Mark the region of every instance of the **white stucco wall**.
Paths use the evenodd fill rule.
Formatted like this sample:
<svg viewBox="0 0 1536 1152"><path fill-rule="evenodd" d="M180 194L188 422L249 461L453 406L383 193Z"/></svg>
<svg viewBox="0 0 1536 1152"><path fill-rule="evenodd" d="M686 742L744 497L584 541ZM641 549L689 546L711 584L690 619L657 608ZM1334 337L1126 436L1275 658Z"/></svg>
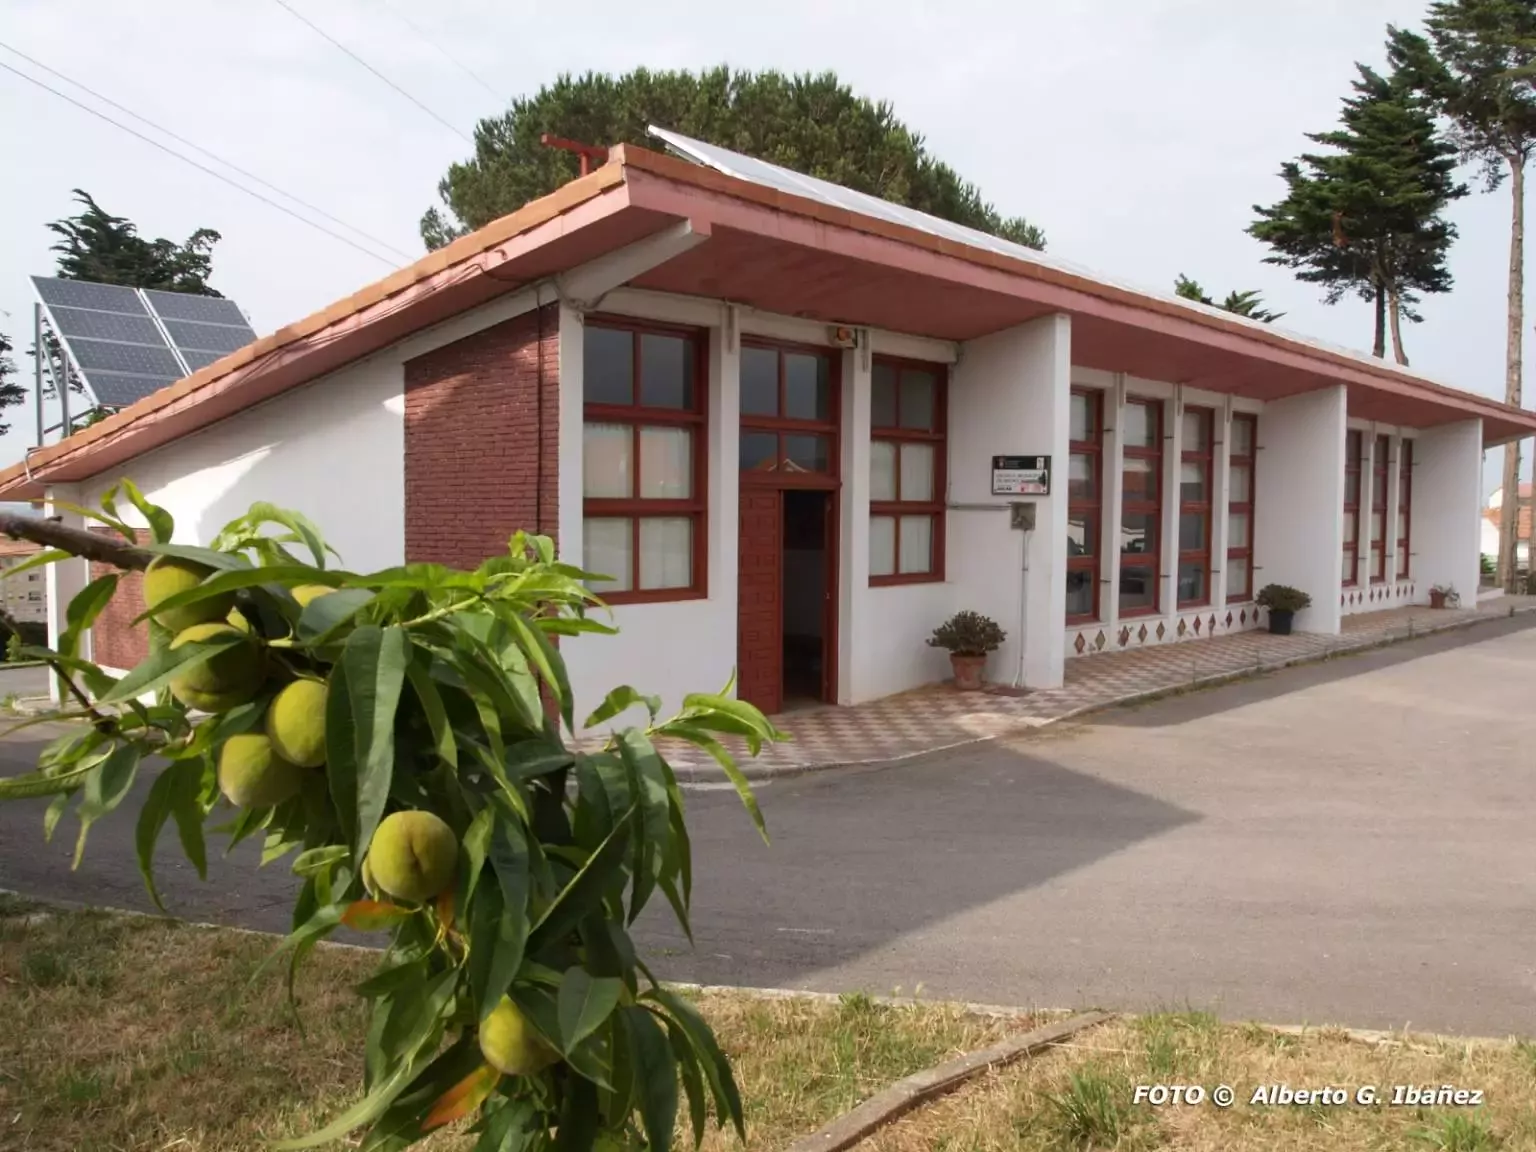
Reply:
<svg viewBox="0 0 1536 1152"><path fill-rule="evenodd" d="M1481 421L1473 419L1424 430L1415 441L1412 543L1417 603L1428 603L1428 589L1435 584L1454 586L1461 596L1464 607L1474 607L1480 578L1480 533L1479 524L1482 436Z"/></svg>
<svg viewBox="0 0 1536 1152"><path fill-rule="evenodd" d="M1268 403L1259 422L1259 449L1256 466L1257 499L1255 543L1255 591L1268 584L1288 585L1309 593L1313 606L1296 616L1296 629L1333 635L1339 631L1346 415L1346 391L1341 384Z"/></svg>

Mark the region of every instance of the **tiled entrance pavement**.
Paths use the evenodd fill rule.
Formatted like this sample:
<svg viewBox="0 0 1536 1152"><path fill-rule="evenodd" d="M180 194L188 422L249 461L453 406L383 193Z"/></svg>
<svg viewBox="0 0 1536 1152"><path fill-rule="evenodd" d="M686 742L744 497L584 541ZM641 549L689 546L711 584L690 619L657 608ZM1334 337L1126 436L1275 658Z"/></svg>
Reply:
<svg viewBox="0 0 1536 1152"><path fill-rule="evenodd" d="M1345 617L1341 636L1294 634L1286 638L1257 631L1125 652L1107 653L1067 660L1064 686L1017 696L986 693L961 693L942 683L851 707L819 706L774 717L794 741L768 747L753 761L739 748L739 761L749 776L762 778L826 767L897 760L1061 720L1089 710L1247 673L1257 672L1535 611L1536 596L1491 599L1470 610L1435 610L1411 607ZM690 745L664 749L680 779L700 781L723 778L711 760Z"/></svg>

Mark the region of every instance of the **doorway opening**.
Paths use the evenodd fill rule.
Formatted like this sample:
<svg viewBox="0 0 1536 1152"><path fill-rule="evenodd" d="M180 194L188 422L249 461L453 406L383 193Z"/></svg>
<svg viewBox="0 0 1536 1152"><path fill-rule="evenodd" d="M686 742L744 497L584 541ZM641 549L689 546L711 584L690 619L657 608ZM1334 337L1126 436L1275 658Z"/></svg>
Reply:
<svg viewBox="0 0 1536 1152"><path fill-rule="evenodd" d="M829 535L831 493L823 490L790 490L783 492L781 588L782 601L782 702L785 709L829 700L829 671L830 607L833 588L830 565Z"/></svg>

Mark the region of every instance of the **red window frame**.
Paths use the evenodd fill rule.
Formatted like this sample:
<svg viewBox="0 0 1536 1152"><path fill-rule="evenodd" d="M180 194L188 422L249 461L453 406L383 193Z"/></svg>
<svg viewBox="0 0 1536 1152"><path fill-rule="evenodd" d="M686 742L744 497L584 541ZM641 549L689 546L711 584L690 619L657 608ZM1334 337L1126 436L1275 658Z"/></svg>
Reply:
<svg viewBox="0 0 1536 1152"><path fill-rule="evenodd" d="M631 493L641 492L641 455L638 430L645 427L685 428L691 430L691 497L686 499L583 497L584 519L628 519L631 523L631 558L630 589L597 591L610 604L645 603L704 598L707 594L707 487L708 447L706 429L708 378L707 363L708 333L695 329L662 325L627 318L594 315L586 318L586 327L630 332L633 339L631 405L584 402L584 423L621 424L634 429L631 453ZM640 404L643 337L648 334L677 337L689 342L694 366L694 405L687 409L664 408ZM650 517L690 517L691 521L691 581L686 588L640 589L640 522Z"/></svg>
<svg viewBox="0 0 1536 1152"><path fill-rule="evenodd" d="M1248 545L1239 547L1228 546L1226 603L1239 603L1252 600L1254 594L1255 574L1253 567L1253 542L1255 538L1255 525L1254 510L1256 489L1257 417L1250 414L1233 414L1232 421L1234 430L1240 423L1248 428L1248 454L1229 453L1229 474L1240 469L1246 471L1248 478L1248 499L1244 501L1228 500L1228 519L1229 541L1231 519L1234 514L1246 515L1248 524ZM1234 596L1231 584L1231 563L1232 559L1246 559L1248 575L1246 590ZM1236 436L1229 434L1229 443L1236 443Z"/></svg>
<svg viewBox="0 0 1536 1152"><path fill-rule="evenodd" d="M1140 405L1148 409L1153 447L1135 447L1125 444L1121 450L1125 458L1151 461L1150 475L1154 476L1157 487L1156 501L1128 499L1124 491L1124 469L1122 464L1122 521L1119 527L1123 535L1126 515L1150 515L1157 534L1152 550L1142 553L1127 553L1122 544L1119 550L1120 593L1123 597L1124 577L1127 568L1149 572L1152 590L1152 603L1148 606L1125 607L1122 602L1118 611L1121 618L1154 615L1161 609L1161 559L1164 527L1162 515L1166 484L1163 472L1163 402L1154 398L1126 398L1125 409ZM1119 423L1123 429L1125 420L1123 411Z"/></svg>
<svg viewBox="0 0 1536 1152"><path fill-rule="evenodd" d="M1088 572L1092 590L1092 609L1086 614L1067 614L1067 625L1090 623L1100 619L1100 590L1103 530L1103 453L1102 449L1104 394L1100 389L1074 388L1071 395L1084 397L1088 403L1090 439L1070 441L1069 456L1082 456L1088 460L1093 483L1093 499L1084 499L1071 493L1071 471L1069 458L1068 479L1068 521L1076 515L1084 516L1090 527L1087 533L1086 554L1072 555L1069 548L1067 560L1067 571Z"/></svg>
<svg viewBox="0 0 1536 1152"><path fill-rule="evenodd" d="M1343 587L1358 587L1358 568L1361 520L1361 501L1363 436L1359 430L1348 430L1346 437L1346 451L1343 508L1346 526L1353 525L1352 539L1345 539L1342 552L1351 558L1347 576L1341 573ZM1350 500L1351 477L1354 484L1354 501Z"/></svg>
<svg viewBox="0 0 1536 1152"><path fill-rule="evenodd" d="M1388 506L1388 491L1390 439L1387 435L1379 435L1375 438L1372 463L1372 489L1370 509L1370 523L1373 539L1369 540L1371 570L1370 583L1385 583L1386 575L1385 553Z"/></svg>
<svg viewBox="0 0 1536 1152"><path fill-rule="evenodd" d="M747 338L742 338L741 347L777 353L778 382L777 416L740 412L738 433L772 433L778 436L776 464L787 460L785 437L795 435L825 436L828 448L828 471L791 472L775 468L767 470L739 470L740 484L778 488L825 488L838 486L840 473L840 432L838 416L841 400L840 357L826 347ZM784 416L786 393L785 355L806 355L823 359L828 365L828 402L826 420Z"/></svg>
<svg viewBox="0 0 1536 1152"><path fill-rule="evenodd" d="M1198 564L1203 572L1203 596L1189 599L1177 598L1179 608L1208 606L1211 602L1211 565L1215 410L1207 407L1186 406L1184 416L1196 416L1203 428L1205 449L1191 451L1181 446L1181 466L1177 481L1179 485L1179 521L1177 526L1179 547L1176 580L1181 578L1184 567ZM1202 469L1202 488L1205 498L1200 501L1186 501L1183 497L1183 467L1193 463ZM1200 515L1203 520L1203 548L1183 549L1182 524L1184 515Z"/></svg>
<svg viewBox="0 0 1536 1152"><path fill-rule="evenodd" d="M869 574L869 586L942 582L945 578L945 495L947 480L947 366L937 363L881 355L874 357L873 366L893 369L898 375L893 409L895 426L876 425L871 412L871 443L882 442L895 444L897 454L895 473L896 495L894 500L870 500L869 517L889 517L894 520L893 543L896 572L884 575ZM923 429L902 427L900 374L903 369L925 372L934 379L933 428ZM901 446L908 443L932 445L934 475L928 500L907 500L902 497L900 456ZM931 519L929 571L924 572L900 573L902 517L924 515Z"/></svg>
<svg viewBox="0 0 1536 1152"><path fill-rule="evenodd" d="M1400 531L1396 542L1397 556L1397 579L1408 579L1411 575L1411 551L1412 448L1414 442L1407 437L1400 439L1400 484L1398 509Z"/></svg>

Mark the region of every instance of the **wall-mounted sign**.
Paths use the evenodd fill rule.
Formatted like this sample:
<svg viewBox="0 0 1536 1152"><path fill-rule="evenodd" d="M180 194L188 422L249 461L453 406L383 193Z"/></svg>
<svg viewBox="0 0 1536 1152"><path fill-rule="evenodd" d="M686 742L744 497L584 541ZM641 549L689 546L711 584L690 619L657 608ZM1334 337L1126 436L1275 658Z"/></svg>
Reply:
<svg viewBox="0 0 1536 1152"><path fill-rule="evenodd" d="M1045 496L1050 494L1050 456L992 456L992 495Z"/></svg>

